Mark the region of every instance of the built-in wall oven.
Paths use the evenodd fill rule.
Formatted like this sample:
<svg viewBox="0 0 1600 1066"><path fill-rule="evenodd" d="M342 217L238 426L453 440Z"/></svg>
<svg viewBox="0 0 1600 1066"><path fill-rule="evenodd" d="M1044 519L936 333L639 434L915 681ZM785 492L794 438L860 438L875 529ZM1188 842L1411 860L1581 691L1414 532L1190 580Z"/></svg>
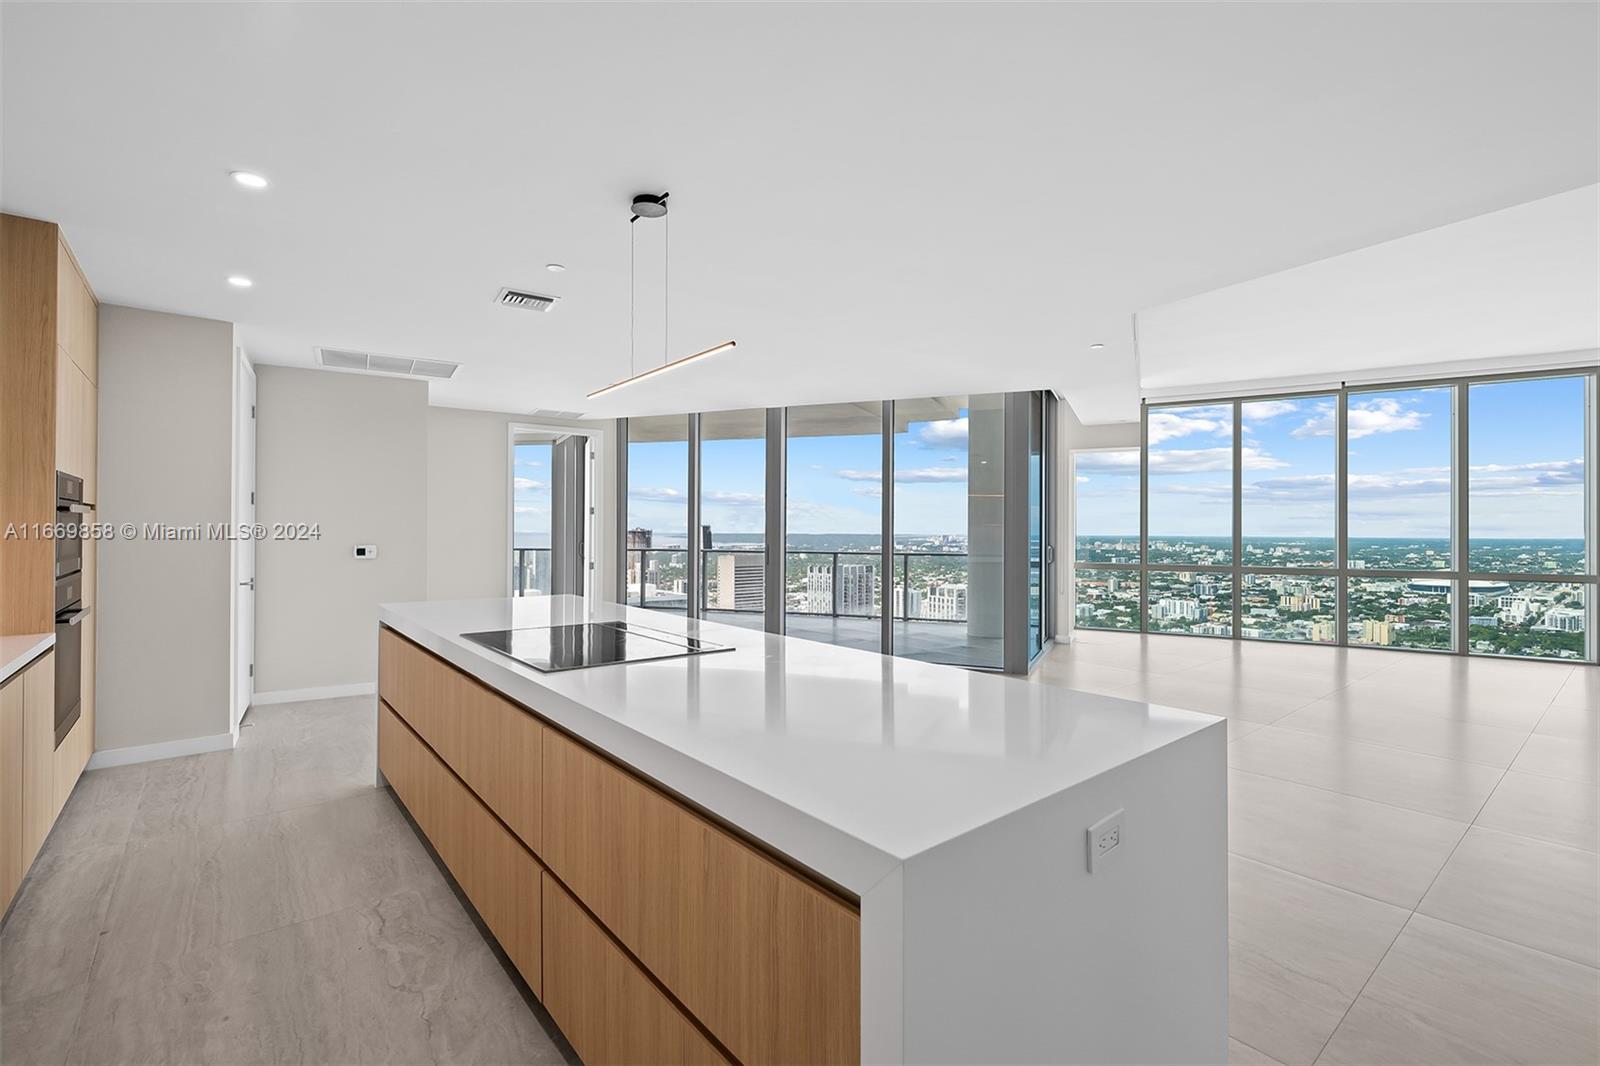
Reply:
<svg viewBox="0 0 1600 1066"><path fill-rule="evenodd" d="M83 665L82 622L91 609L83 604L83 528L86 516L94 509L83 501L83 484L81 478L58 471L56 477L55 635L55 742L58 747L81 716L81 680Z"/></svg>

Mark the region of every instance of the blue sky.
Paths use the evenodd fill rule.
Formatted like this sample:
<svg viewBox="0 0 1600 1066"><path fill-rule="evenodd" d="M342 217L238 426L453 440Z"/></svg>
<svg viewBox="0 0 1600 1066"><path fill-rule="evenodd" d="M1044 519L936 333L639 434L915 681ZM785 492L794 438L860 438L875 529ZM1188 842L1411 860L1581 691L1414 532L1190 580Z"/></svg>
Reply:
<svg viewBox="0 0 1600 1066"><path fill-rule="evenodd" d="M548 546L551 522L550 511L550 466L551 444L518 444L515 449L513 468L514 543L519 546Z"/></svg>
<svg viewBox="0 0 1600 1066"><path fill-rule="evenodd" d="M880 435L875 432L855 435L799 436L789 439L787 521L790 532L877 534L881 521L882 471ZM967 417L964 409L954 418L910 423L895 439L897 531L903 534L967 533ZM702 444L702 507L704 520L718 534L762 531L764 524L764 442L757 440L711 440ZM680 534L687 524L686 441L632 443L629 448L629 526Z"/></svg>
<svg viewBox="0 0 1600 1066"><path fill-rule="evenodd" d="M1583 536L1584 379L1559 377L1472 386L1470 449L1473 537L1579 537ZM1350 536L1443 538L1449 535L1451 407L1448 389L1416 389L1352 394L1349 415ZM1333 536L1334 466L1333 397L1245 403L1242 410L1243 532L1246 536ZM1231 531L1231 414L1225 405L1154 409L1150 415L1152 535L1228 536ZM1081 534L1138 532L1138 453L1080 453L1077 465L1078 529Z"/></svg>

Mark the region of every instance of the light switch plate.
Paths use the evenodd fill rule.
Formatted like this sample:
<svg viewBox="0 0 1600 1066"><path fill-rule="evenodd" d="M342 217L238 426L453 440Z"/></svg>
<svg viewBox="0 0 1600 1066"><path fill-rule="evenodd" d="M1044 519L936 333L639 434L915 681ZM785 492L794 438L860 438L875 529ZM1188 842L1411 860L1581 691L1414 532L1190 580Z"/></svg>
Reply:
<svg viewBox="0 0 1600 1066"><path fill-rule="evenodd" d="M376 544L356 544L353 549L353 556L357 559L367 559L376 558L378 551Z"/></svg>

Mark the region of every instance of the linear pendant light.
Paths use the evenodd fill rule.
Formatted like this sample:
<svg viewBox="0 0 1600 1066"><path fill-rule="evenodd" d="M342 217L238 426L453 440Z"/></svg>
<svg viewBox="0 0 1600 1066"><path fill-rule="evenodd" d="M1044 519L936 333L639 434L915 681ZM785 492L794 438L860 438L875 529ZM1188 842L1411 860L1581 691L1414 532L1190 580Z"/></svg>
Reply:
<svg viewBox="0 0 1600 1066"><path fill-rule="evenodd" d="M732 339L676 360L668 360L666 356L668 315L670 311L670 243L666 243L664 250L663 262L666 297L663 304L663 364L637 373L586 394L589 399L598 398L666 371L735 348L737 343ZM660 194L638 194L631 202L630 231L630 370L636 369L634 362L634 290L635 258L633 234L633 225L641 219L665 219L668 214L667 199L671 194L664 192ZM666 240L670 242L670 229Z"/></svg>
<svg viewBox="0 0 1600 1066"><path fill-rule="evenodd" d="M594 399L672 369L678 368L691 362L735 348L737 343L733 340L728 340L712 347L671 362L652 368L616 382L588 394L588 398Z"/></svg>

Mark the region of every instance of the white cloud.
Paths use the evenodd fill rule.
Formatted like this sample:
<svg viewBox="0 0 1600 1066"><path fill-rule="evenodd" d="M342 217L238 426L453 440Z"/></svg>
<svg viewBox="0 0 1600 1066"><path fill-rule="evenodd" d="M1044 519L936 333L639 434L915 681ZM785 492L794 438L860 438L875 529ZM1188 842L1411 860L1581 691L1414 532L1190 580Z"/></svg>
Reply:
<svg viewBox="0 0 1600 1066"><path fill-rule="evenodd" d="M1149 464L1151 476L1232 471L1233 451L1231 446L1191 450L1175 449L1149 452ZM1282 468L1289 464L1254 446L1246 445L1241 448L1241 459L1244 470L1266 470Z"/></svg>
<svg viewBox="0 0 1600 1066"><path fill-rule="evenodd" d="M733 507L759 507L764 505L765 500L764 495L760 493L718 490L710 490L703 493L703 502L718 504Z"/></svg>
<svg viewBox="0 0 1600 1066"><path fill-rule="evenodd" d="M516 477L514 480L514 485L517 490L524 491L536 490L548 488L547 483L523 477Z"/></svg>
<svg viewBox="0 0 1600 1066"><path fill-rule="evenodd" d="M967 471L963 468L939 467L902 469L896 471L894 480L898 483L948 483L963 482L967 480ZM865 482L882 482L882 471L863 471L846 469L837 471L837 476L845 480Z"/></svg>
<svg viewBox="0 0 1600 1066"><path fill-rule="evenodd" d="M1076 483L1081 484L1085 484L1089 483L1091 479L1087 475L1078 474L1075 478Z"/></svg>
<svg viewBox="0 0 1600 1066"><path fill-rule="evenodd" d="M1545 495L1582 495L1584 483L1584 463L1582 459L1573 459L1509 465L1489 464L1473 466L1470 473L1471 494L1475 497Z"/></svg>
<svg viewBox="0 0 1600 1066"><path fill-rule="evenodd" d="M1174 410L1157 410L1150 413L1148 420L1149 443L1153 445L1198 433L1206 433L1223 436L1231 436L1232 430L1231 408L1219 406L1209 406Z"/></svg>
<svg viewBox="0 0 1600 1066"><path fill-rule="evenodd" d="M1422 429L1427 413L1408 408L1402 401L1387 396L1350 403L1347 416L1348 435L1351 440L1374 435ZM1297 438L1326 437L1333 435L1335 418L1331 405L1323 405L1315 416L1292 431L1291 435Z"/></svg>
<svg viewBox="0 0 1600 1066"><path fill-rule="evenodd" d="M1076 454L1075 465L1077 470L1138 476L1140 465L1140 458L1138 449L1083 452Z"/></svg>
<svg viewBox="0 0 1600 1066"><path fill-rule="evenodd" d="M630 487L629 495L630 499L655 502L687 502L687 494L679 489L667 487Z"/></svg>
<svg viewBox="0 0 1600 1066"><path fill-rule="evenodd" d="M1267 400L1247 402L1241 405L1242 420L1246 423L1260 422L1270 420L1286 414L1292 414L1301 410L1301 402L1292 400Z"/></svg>
<svg viewBox="0 0 1600 1066"><path fill-rule="evenodd" d="M931 421L925 424L918 436L921 443L931 446L944 446L965 444L969 437L969 421L966 416L952 419Z"/></svg>

